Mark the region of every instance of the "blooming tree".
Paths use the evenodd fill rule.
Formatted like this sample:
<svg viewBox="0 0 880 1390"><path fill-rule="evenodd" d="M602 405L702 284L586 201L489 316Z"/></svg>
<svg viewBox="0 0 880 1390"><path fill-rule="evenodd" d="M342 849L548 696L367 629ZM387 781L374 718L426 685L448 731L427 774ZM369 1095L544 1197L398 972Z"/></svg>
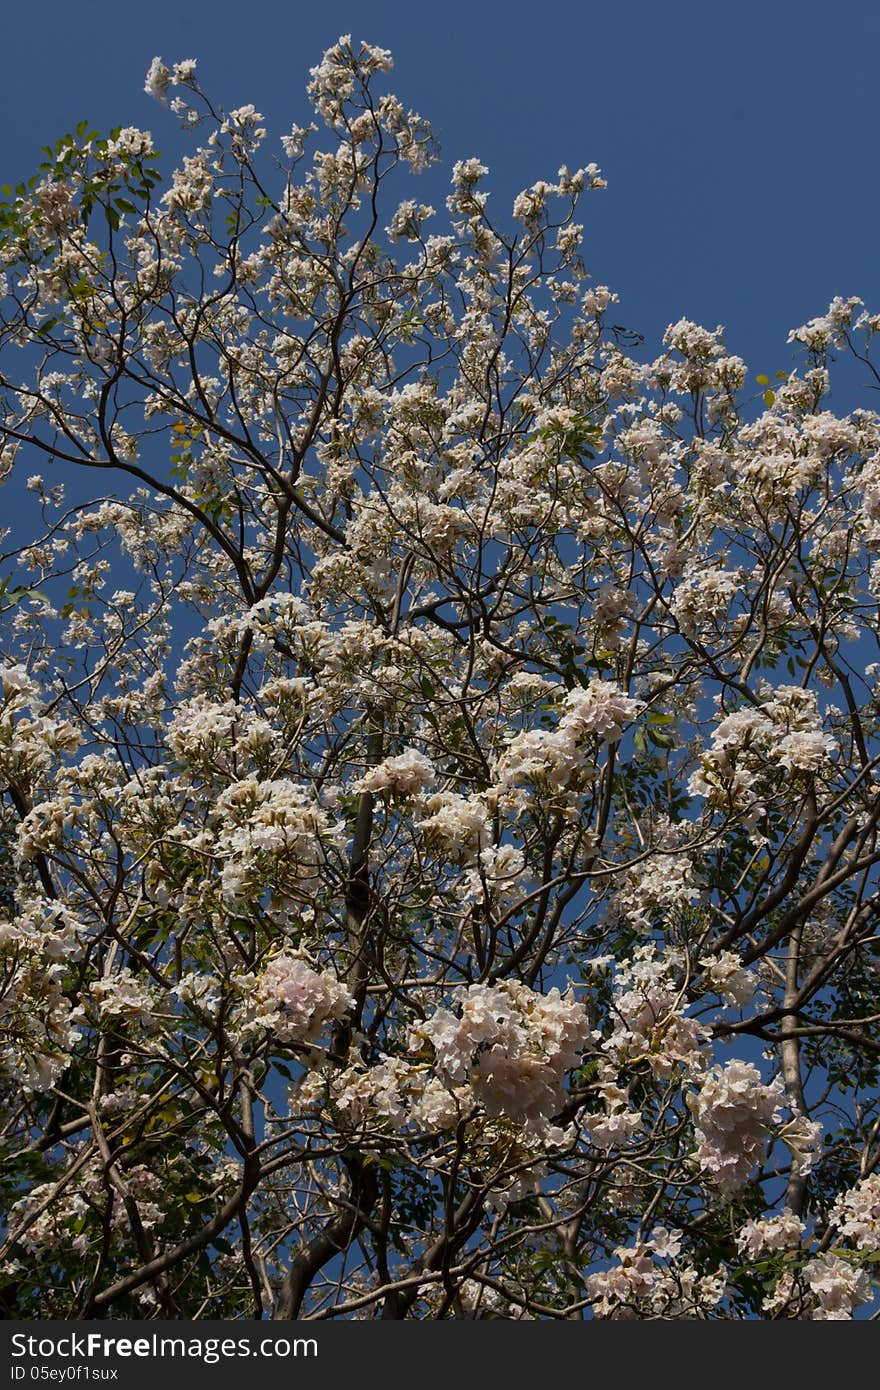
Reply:
<svg viewBox="0 0 880 1390"><path fill-rule="evenodd" d="M311 72L315 121L271 142L253 106L222 112L200 89L193 61L151 64L146 87L191 129L192 151L164 182L148 132L77 128L0 207L0 444L17 523L5 533L0 721L0 1083L5 1204L1 1298L9 1317L844 1318L870 1311L880 1245L878 957L880 780L880 417L829 410L831 363L849 357L869 386L880 382L869 353L880 319L849 298L790 335L803 364L758 387L716 329L673 323L655 359L612 322L616 296L585 273L578 203L605 183L594 165L533 185L493 217L479 160L456 163L444 215L412 195L408 179L437 160L429 125L386 91L389 54L343 37Z"/></svg>

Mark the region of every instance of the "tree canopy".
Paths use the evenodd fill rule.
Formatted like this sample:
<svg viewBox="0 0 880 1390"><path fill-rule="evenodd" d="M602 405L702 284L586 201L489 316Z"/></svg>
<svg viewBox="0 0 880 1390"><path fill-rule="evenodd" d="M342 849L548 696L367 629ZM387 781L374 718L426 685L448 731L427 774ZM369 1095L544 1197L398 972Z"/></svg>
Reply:
<svg viewBox="0 0 880 1390"><path fill-rule="evenodd" d="M757 380L714 330L680 319L654 355L615 320L616 295L585 271L579 206L605 183L595 164L532 185L495 216L479 159L457 162L441 212L412 194L439 188L431 126L387 91L390 55L344 36L311 72L313 121L271 141L254 106L224 112L201 90L194 61L151 64L146 87L182 121L193 150L167 178L147 131L77 127L0 206L0 467L11 496L3 545L0 731L0 1127L5 1210L0 1295L8 1317L842 1319L871 1313L880 1248L878 955L880 779L880 418L872 409L831 410L832 375L851 364L866 392L880 384L870 353L880 318L849 298L792 333L798 367Z"/></svg>

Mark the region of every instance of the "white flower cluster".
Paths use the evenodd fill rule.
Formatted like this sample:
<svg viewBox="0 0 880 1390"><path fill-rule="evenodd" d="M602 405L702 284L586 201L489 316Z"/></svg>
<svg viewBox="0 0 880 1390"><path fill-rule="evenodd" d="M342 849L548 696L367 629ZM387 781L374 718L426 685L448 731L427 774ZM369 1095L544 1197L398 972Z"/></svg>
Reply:
<svg viewBox="0 0 880 1390"><path fill-rule="evenodd" d="M623 886L612 895L609 905L611 915L629 921L635 926L649 928L653 918L660 912L667 921L671 913L696 901L699 895L694 879L693 865L688 856L683 854L656 854L630 866L625 872Z"/></svg>
<svg viewBox="0 0 880 1390"><path fill-rule="evenodd" d="M781 1213L767 1218L747 1220L740 1229L736 1238L737 1247L751 1259L755 1259L768 1252L793 1250L799 1248L804 1232L804 1223L787 1207Z"/></svg>
<svg viewBox="0 0 880 1390"><path fill-rule="evenodd" d="M98 1011L101 1018L119 1018L149 1020L159 1006L158 996L147 980L139 977L129 967L117 970L92 984L89 992L98 1005Z"/></svg>
<svg viewBox="0 0 880 1390"><path fill-rule="evenodd" d="M567 694L564 707L565 712L560 722L560 731L569 734L579 743L594 735L603 743L619 741L628 726L644 706L642 701L628 697L612 682L594 679L584 688L575 688Z"/></svg>
<svg viewBox="0 0 880 1390"><path fill-rule="evenodd" d="M202 694L179 706L167 735L168 745L174 756L182 761L196 762L213 757L219 752L227 752L233 742L235 729L242 712L233 700L219 703Z"/></svg>
<svg viewBox="0 0 880 1390"><path fill-rule="evenodd" d="M863 535L866 544L873 546L880 544L880 455L874 454L866 460L856 479L856 484L862 493L861 519Z"/></svg>
<svg viewBox="0 0 880 1390"><path fill-rule="evenodd" d="M708 1033L704 1026L685 1012L687 1005L679 979L682 963L675 951L660 956L652 942L635 950L632 960L623 963L616 973L613 1000L613 1028L602 1047L605 1054L617 1064L640 1059L646 1060L656 1076L669 1077L677 1067L690 1074L704 1070Z"/></svg>
<svg viewBox="0 0 880 1390"><path fill-rule="evenodd" d="M643 1123L642 1113L628 1107L628 1092L610 1081L599 1087L599 1092L605 1102L606 1112L588 1115L583 1118L584 1127L589 1133L592 1143L600 1148L606 1149L626 1143L632 1136L641 1130Z"/></svg>
<svg viewBox="0 0 880 1390"><path fill-rule="evenodd" d="M461 1317L471 1320L485 1320L502 1318L506 1320L531 1320L531 1316L518 1304L507 1299L497 1290L475 1278L465 1278L456 1288L456 1298L461 1307ZM425 1316L433 1319L448 1297L442 1282L435 1280L419 1287L419 1303L425 1310Z"/></svg>
<svg viewBox="0 0 880 1390"><path fill-rule="evenodd" d="M329 970L317 971L299 957L287 954L278 954L271 959L260 974L256 984L255 999L258 1010L255 1021L273 1032L279 1041L287 1043L312 1044L318 1042L328 1021L341 1019L354 1004L354 999L347 987Z"/></svg>
<svg viewBox="0 0 880 1390"><path fill-rule="evenodd" d="M218 797L215 806L218 829L216 849L222 860L221 880L224 898L231 904L251 895L262 878L276 866L283 871L286 885L303 889L312 883L325 856L325 846L335 843L336 829L324 808L317 804L310 789L283 778L262 781L250 776L230 786Z"/></svg>
<svg viewBox="0 0 880 1390"><path fill-rule="evenodd" d="M816 692L795 686L779 686L762 704L761 709L771 721L774 733L770 755L789 771L814 772L822 768L837 747L835 740L823 732L821 715L818 710Z"/></svg>
<svg viewBox="0 0 880 1390"><path fill-rule="evenodd" d="M308 89L316 108L329 123L339 119L343 102L353 95L356 79L371 72L388 71L393 67L391 52L363 43L355 52L350 34L341 36L336 43L325 51L320 64L310 69L311 80Z"/></svg>
<svg viewBox="0 0 880 1390"><path fill-rule="evenodd" d="M30 952L49 961L61 961L81 958L86 948L88 928L62 901L53 901L40 895L21 901L16 917L6 919L0 918L0 951L13 946L17 952Z"/></svg>
<svg viewBox="0 0 880 1390"><path fill-rule="evenodd" d="M493 770L494 789L501 800L511 799L516 803L518 797L509 798L510 791L528 780L543 791L558 792L567 787L575 770L581 765L581 754L574 740L561 730L551 731L537 729L516 734L509 742Z"/></svg>
<svg viewBox="0 0 880 1390"><path fill-rule="evenodd" d="M552 791L563 790L584 758L584 747L592 738L603 744L619 741L627 727L645 705L642 701L626 696L614 683L595 679L587 687L574 689L567 694L563 706L563 713L556 730L530 730L515 735L507 745L494 770L495 787L502 794L527 779Z"/></svg>
<svg viewBox="0 0 880 1390"><path fill-rule="evenodd" d="M59 1247L69 1243L80 1256L89 1248L90 1238L87 1227L101 1210L109 1230L117 1234L128 1231L126 1205L121 1202L106 1204L106 1173L101 1160L94 1159L81 1167L75 1182L66 1188L64 1203L49 1205L38 1211L55 1187L54 1181L36 1185L25 1196L14 1203L11 1210L13 1228L21 1232L16 1238L30 1252ZM145 1164L135 1164L124 1168L124 1180L128 1196L136 1201L141 1226L149 1230L163 1219L162 1179Z"/></svg>
<svg viewBox="0 0 880 1390"><path fill-rule="evenodd" d="M736 953L729 951L722 952L702 958L699 963L704 971L704 983L715 992L725 997L733 1007L744 1008L751 1002L757 982L755 974L744 967L741 959Z"/></svg>
<svg viewBox="0 0 880 1390"><path fill-rule="evenodd" d="M788 336L788 341L801 343L811 350L822 352L830 346L841 344L843 332L852 325L854 313L864 302L855 296L845 300L839 296L835 296L825 313L792 330Z"/></svg>
<svg viewBox="0 0 880 1390"><path fill-rule="evenodd" d="M744 576L740 571L727 571L717 567L707 566L699 567L695 566L687 571L677 586L671 600L670 606L685 633L692 636L696 634L702 624L714 621L725 623L729 606L739 596Z"/></svg>
<svg viewBox="0 0 880 1390"><path fill-rule="evenodd" d="M329 1076L329 1089L336 1107L358 1125L372 1125L386 1121L398 1131L411 1127L425 1133L444 1132L455 1128L459 1121L474 1110L474 1098L469 1086L453 1088L445 1084L423 1065L414 1065L403 1057L385 1056L372 1066L364 1066L360 1058L342 1072ZM300 1086L299 1097L307 1101L319 1100L328 1079L314 1073Z"/></svg>
<svg viewBox="0 0 880 1390"><path fill-rule="evenodd" d="M120 130L118 135L115 139L108 141L107 152L109 156L125 155L134 159L141 159L153 152L153 142L150 133L134 127L125 127Z"/></svg>
<svg viewBox="0 0 880 1390"><path fill-rule="evenodd" d="M193 81L196 68L196 59L186 59L173 64L170 70L159 56L153 58L145 80L144 91L158 101L165 103L168 86Z"/></svg>
<svg viewBox="0 0 880 1390"><path fill-rule="evenodd" d="M452 856L463 858L469 862L473 861L488 830L489 812L485 802L478 797L466 797L453 792L442 792L429 797L426 803L427 816L419 822L419 828L427 844Z"/></svg>
<svg viewBox="0 0 880 1390"><path fill-rule="evenodd" d="M467 987L458 1017L446 1009L439 1009L428 1021L413 1028L414 1042L427 1041L433 1048L438 1075L452 1087L470 1083L477 1098L489 1115L506 1115L524 1125L540 1127L563 1105L565 1073L576 1065L589 1037L589 1020L583 1007L570 995L564 996L555 988L543 995L511 980L497 986L475 985Z"/></svg>
<svg viewBox="0 0 880 1390"><path fill-rule="evenodd" d="M241 624L241 628L250 632L257 647L262 650L271 650L274 638L282 634L286 639L310 623L310 614L306 604L297 596L287 592L273 592L252 606Z"/></svg>
<svg viewBox="0 0 880 1390"><path fill-rule="evenodd" d="M656 1317L665 1319L704 1318L718 1307L726 1291L726 1270L722 1266L710 1274L701 1275L688 1259L678 1260L681 1245L680 1234L657 1227L648 1239L614 1249L614 1264L587 1277L586 1286L594 1317L601 1319L628 1320Z"/></svg>
<svg viewBox="0 0 880 1390"><path fill-rule="evenodd" d="M860 1180L853 1188L839 1196L831 1210L830 1217L841 1237L853 1241L857 1248L873 1253L880 1252L880 1174L875 1172Z"/></svg>
<svg viewBox="0 0 880 1390"><path fill-rule="evenodd" d="M405 799L417 798L436 780L436 772L429 759L411 746L401 754L384 759L354 783L353 791L375 794L388 794Z"/></svg>
<svg viewBox="0 0 880 1390"><path fill-rule="evenodd" d="M695 1156L698 1167L724 1195L731 1196L742 1189L764 1152L771 1127L779 1117L785 1090L779 1077L768 1084L763 1083L758 1069L754 1064L735 1059L724 1066L716 1066L710 1071L698 1092L687 1097L699 1142Z"/></svg>
<svg viewBox="0 0 880 1390"><path fill-rule="evenodd" d="M63 992L63 967L59 964L48 963L44 957L23 952L14 943L8 955L5 949L0 948L4 977L0 1001L0 1069L27 1090L50 1091L70 1061L70 1050L82 1035L75 1026L81 1016Z"/></svg>
<svg viewBox="0 0 880 1390"><path fill-rule="evenodd" d="M691 794L705 797L712 803L728 800L747 802L751 800L755 772L781 767L789 772L814 773L825 767L837 746L835 740L824 732L815 692L794 686L780 686L764 691L766 697L760 705L742 708L726 716L715 728L710 747L701 755L701 768L692 774L689 784Z"/></svg>
<svg viewBox="0 0 880 1390"><path fill-rule="evenodd" d="M866 1271L855 1267L840 1256L825 1254L807 1263L802 1273L816 1301L812 1316L814 1320L850 1320L855 1308L871 1299L872 1293L870 1280Z"/></svg>
<svg viewBox="0 0 880 1390"><path fill-rule="evenodd" d="M70 721L46 713L37 683L22 664L0 666L0 680L3 688L0 703L0 785L12 782L27 788L57 760L59 754L76 751L83 742L83 736Z"/></svg>
<svg viewBox="0 0 880 1390"><path fill-rule="evenodd" d="M508 910L519 897L522 879L525 869L525 859L522 851L509 843L498 846L488 846L480 851L477 863L467 877L466 898L479 903L489 902L502 911Z"/></svg>

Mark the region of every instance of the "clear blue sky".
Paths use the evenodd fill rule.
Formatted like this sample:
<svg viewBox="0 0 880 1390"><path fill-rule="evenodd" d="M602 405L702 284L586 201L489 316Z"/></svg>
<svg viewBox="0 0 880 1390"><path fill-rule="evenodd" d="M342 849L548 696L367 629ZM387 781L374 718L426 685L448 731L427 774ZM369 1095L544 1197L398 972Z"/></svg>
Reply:
<svg viewBox="0 0 880 1390"><path fill-rule="evenodd" d="M278 133L308 113L303 96L308 69L341 31L390 48L396 57L395 89L435 123L446 161L476 153L493 168L493 205L565 163L600 163L610 188L587 201L587 261L595 278L621 293L620 321L646 334L652 347L667 322L682 315L727 326L730 349L745 355L755 373L789 366L786 330L823 310L833 294L857 294L878 310L878 55L880 10L871 0L666 0L558 0L551 5L483 0L360 0L179 0L132 5L124 0L34 0L5 8L0 181L15 181L33 171L40 148L86 115L95 125L134 124L152 128L159 149L176 143L174 121L141 91L149 59L197 57L202 83L227 107L253 100Z"/></svg>

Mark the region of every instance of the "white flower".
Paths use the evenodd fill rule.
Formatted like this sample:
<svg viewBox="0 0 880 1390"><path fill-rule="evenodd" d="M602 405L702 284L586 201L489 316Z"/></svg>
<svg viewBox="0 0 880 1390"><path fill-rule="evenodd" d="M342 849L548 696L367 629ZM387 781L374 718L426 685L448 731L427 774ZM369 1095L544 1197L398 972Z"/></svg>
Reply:
<svg viewBox="0 0 880 1390"><path fill-rule="evenodd" d="M723 951L718 954L702 958L699 963L705 971L705 981L714 991L722 995L735 1007L743 1008L748 1005L753 995L757 982L754 973L745 968L740 957L733 952Z"/></svg>
<svg viewBox="0 0 880 1390"><path fill-rule="evenodd" d="M25 666L21 664L0 667L0 681L2 681L4 694L7 698L14 694L21 694L32 697L37 691L37 686L30 676Z"/></svg>
<svg viewBox="0 0 880 1390"><path fill-rule="evenodd" d="M159 56L153 58L147 73L144 89L146 93L162 103L166 102L166 94L172 75L170 70L166 67Z"/></svg>

